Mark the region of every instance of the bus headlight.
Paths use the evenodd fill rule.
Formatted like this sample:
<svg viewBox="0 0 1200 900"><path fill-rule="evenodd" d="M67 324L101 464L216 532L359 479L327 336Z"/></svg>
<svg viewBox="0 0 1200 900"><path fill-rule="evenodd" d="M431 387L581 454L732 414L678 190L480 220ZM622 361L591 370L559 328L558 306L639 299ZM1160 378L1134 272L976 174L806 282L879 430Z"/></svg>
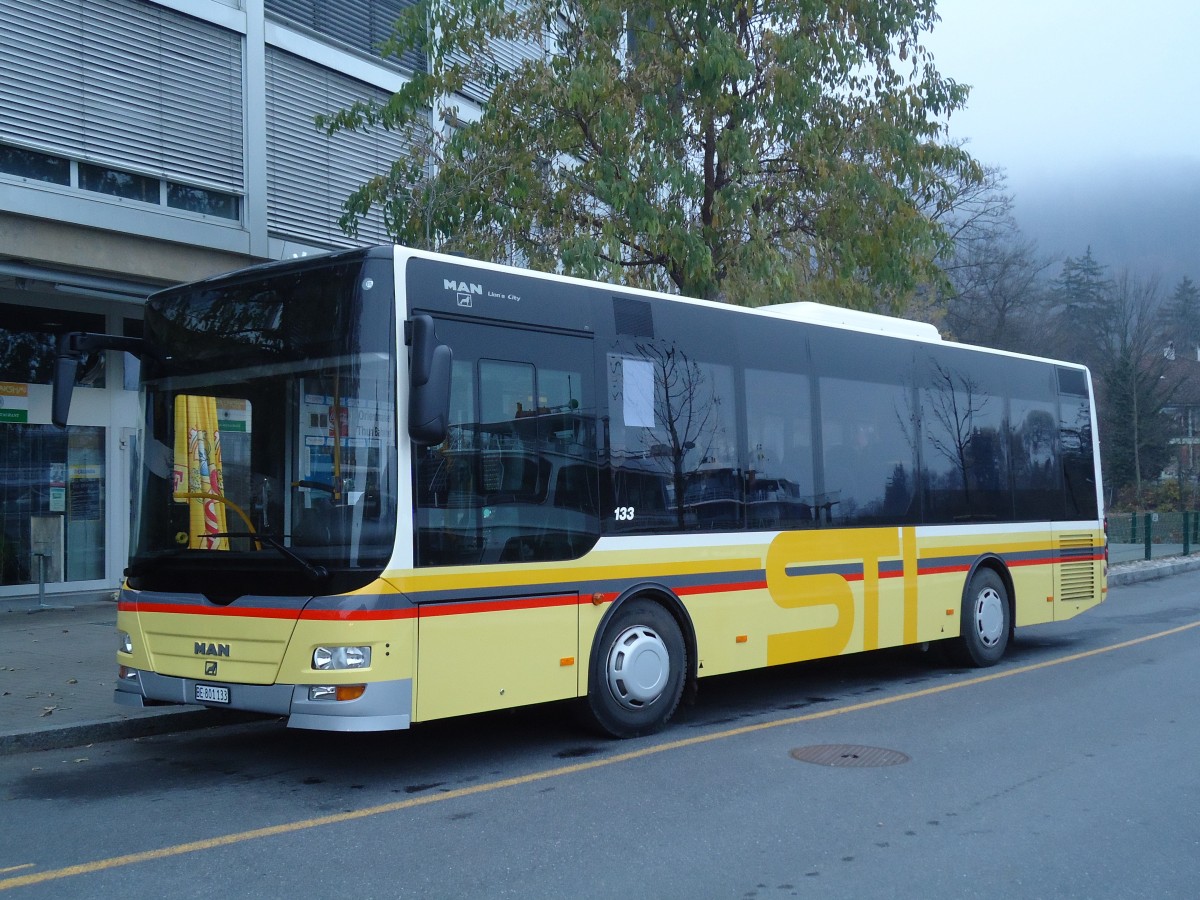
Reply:
<svg viewBox="0 0 1200 900"><path fill-rule="evenodd" d="M359 669L369 667L371 663L371 646L337 646L335 647L318 647L314 650L312 660L312 668L321 671L345 669Z"/></svg>
<svg viewBox="0 0 1200 900"><path fill-rule="evenodd" d="M130 633L118 630L119 644L119 652L132 655L133 649L132 639Z"/></svg>

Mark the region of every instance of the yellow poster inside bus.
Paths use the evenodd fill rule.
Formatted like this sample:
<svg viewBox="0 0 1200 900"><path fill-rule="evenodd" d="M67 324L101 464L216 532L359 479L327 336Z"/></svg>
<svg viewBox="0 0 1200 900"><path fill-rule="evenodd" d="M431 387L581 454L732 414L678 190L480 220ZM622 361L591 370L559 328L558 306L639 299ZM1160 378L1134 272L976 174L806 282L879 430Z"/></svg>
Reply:
<svg viewBox="0 0 1200 900"><path fill-rule="evenodd" d="M227 528L219 428L216 397L180 395L175 398L175 439L173 473L173 488L176 501L189 503L188 548L193 549L229 550L229 538L217 536L227 533Z"/></svg>

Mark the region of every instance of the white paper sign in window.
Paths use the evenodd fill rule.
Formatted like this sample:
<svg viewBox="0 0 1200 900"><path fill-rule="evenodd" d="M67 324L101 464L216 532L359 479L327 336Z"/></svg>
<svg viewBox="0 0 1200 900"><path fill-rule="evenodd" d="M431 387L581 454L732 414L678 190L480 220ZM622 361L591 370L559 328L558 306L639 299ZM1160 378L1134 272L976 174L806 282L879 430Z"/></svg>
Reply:
<svg viewBox="0 0 1200 900"><path fill-rule="evenodd" d="M650 361L622 358L623 383L622 387L624 425L632 427L654 427L654 369Z"/></svg>

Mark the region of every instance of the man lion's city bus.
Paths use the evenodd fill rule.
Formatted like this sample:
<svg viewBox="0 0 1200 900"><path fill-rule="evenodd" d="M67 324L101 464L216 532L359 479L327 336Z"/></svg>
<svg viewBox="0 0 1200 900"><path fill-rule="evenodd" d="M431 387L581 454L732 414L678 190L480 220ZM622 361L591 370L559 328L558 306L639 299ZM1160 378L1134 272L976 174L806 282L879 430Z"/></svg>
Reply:
<svg viewBox="0 0 1200 900"><path fill-rule="evenodd" d="M664 726L688 687L704 677L881 648L942 642L961 663L985 667L1000 660L1016 626L1068 619L1104 600L1107 572L1094 406L1085 367L947 343L932 326L800 302L750 309L645 292L390 246L266 265L163 291L147 302L142 340L73 333L61 339L55 416L64 422L72 374L86 350L124 348L140 355L142 419L131 558L119 598L118 702L130 704L197 704L284 716L291 727L347 731L397 729L439 718L572 698L609 735L636 736Z"/></svg>

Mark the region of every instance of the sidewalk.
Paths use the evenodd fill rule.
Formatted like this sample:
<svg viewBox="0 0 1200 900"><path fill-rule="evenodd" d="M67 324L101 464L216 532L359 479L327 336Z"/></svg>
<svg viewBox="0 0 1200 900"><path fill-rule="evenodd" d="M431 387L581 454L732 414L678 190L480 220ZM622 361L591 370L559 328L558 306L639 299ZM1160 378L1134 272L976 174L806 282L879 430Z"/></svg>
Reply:
<svg viewBox="0 0 1200 900"><path fill-rule="evenodd" d="M116 678L116 602L107 598L81 597L47 601L48 606L75 604L73 608L38 609L37 600L0 602L0 753L59 748L205 727L257 718L251 714L194 707L172 706L140 708L118 705L113 700Z"/></svg>
<svg viewBox="0 0 1200 900"><path fill-rule="evenodd" d="M118 705L112 700L116 677L116 603L108 596L51 601L57 604L75 603L75 609L38 609L36 600L0 603L0 753L60 748L260 719L252 714L195 707L169 706L142 709ZM1111 567L1109 583L1112 587L1200 569L1200 555L1124 563Z"/></svg>

